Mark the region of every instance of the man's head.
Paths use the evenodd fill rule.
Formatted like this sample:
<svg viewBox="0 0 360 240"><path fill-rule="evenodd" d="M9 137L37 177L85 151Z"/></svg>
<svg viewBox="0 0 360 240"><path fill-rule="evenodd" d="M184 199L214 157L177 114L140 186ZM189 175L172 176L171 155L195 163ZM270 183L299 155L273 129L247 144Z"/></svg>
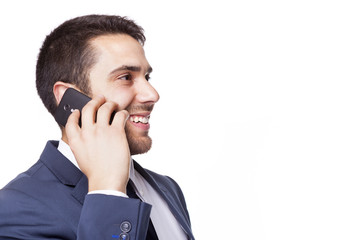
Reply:
<svg viewBox="0 0 360 240"><path fill-rule="evenodd" d="M116 102L120 109L127 109L131 115L130 119L126 124L126 128L131 154L138 154L148 151L151 145L151 140L148 135L148 126L147 121L154 104L158 101L159 96L155 89L148 82L151 67L147 61L142 46L145 41L143 29L130 20L117 16L89 15L67 21L54 30L45 40L39 54L36 75L36 85L40 97L50 113L54 114L56 107L62 96L64 90L68 87L74 87L90 96L101 94L105 96L106 100Z"/></svg>

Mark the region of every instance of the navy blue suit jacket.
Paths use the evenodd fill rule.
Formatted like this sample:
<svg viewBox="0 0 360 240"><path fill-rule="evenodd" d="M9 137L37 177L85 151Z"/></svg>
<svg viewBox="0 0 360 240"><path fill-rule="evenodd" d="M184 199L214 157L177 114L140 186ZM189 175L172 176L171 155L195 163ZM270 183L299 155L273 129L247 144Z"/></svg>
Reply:
<svg viewBox="0 0 360 240"><path fill-rule="evenodd" d="M151 205L136 199L96 194L87 195L88 189L88 184L86 176L57 150L58 142L49 140L38 162L27 171L21 174L7 185L0 192L0 239L83 239L87 240L94 239L117 239L122 232L120 225L126 221L131 224L131 229L127 233L131 240L145 240L150 217ZM142 168L134 161L135 168L165 200L175 217L186 233L189 239L194 239L191 229L189 216L183 194L177 184L171 179Z"/></svg>

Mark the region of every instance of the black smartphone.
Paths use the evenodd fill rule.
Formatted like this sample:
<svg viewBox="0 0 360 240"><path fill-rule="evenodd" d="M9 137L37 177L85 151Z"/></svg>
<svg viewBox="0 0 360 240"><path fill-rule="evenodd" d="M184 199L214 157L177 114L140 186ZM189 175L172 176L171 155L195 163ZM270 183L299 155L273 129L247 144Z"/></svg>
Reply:
<svg viewBox="0 0 360 240"><path fill-rule="evenodd" d="M67 120L71 113L76 109L80 110L80 113L82 109L91 99L91 98L80 92L72 88L68 88L65 92L55 112L55 119L60 125L65 126L67 122ZM78 125L81 125L80 121Z"/></svg>

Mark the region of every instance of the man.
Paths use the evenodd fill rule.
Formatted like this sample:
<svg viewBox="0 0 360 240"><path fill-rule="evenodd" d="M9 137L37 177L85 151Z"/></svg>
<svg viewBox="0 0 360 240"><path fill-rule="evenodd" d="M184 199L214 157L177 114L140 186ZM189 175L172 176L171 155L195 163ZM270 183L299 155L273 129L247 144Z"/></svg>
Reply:
<svg viewBox="0 0 360 240"><path fill-rule="evenodd" d="M69 88L74 88L93 98L81 111L75 110L70 116L65 127L61 127L62 137L60 141L49 141L41 155L40 160L27 171L21 174L0 191L0 239L149 239L194 239L184 198L180 188L172 179L144 169L129 156L147 152L151 146L151 139L148 134L150 115L155 103L159 100L159 95L149 82L152 69L145 56L143 46L145 39L142 28L130 20L118 16L88 15L66 21L47 36L40 51L37 64L36 79L38 93L49 112L53 115L65 91ZM110 119L113 112L117 112L111 122Z"/></svg>

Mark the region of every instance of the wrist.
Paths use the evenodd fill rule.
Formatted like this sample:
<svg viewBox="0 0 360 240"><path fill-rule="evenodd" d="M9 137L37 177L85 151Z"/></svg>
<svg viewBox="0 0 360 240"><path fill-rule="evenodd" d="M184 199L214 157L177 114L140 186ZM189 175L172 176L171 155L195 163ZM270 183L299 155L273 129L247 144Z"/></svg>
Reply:
<svg viewBox="0 0 360 240"><path fill-rule="evenodd" d="M89 178L89 183L88 190L89 192L102 190L117 191L121 192L126 194L126 191L127 181L119 181L118 179L114 180L108 179L103 179L99 180L91 178L90 180Z"/></svg>
<svg viewBox="0 0 360 240"><path fill-rule="evenodd" d="M112 196L123 197L128 198L128 196L123 192L111 190L97 190L95 191L91 191L87 193L90 194L97 194L108 195Z"/></svg>

